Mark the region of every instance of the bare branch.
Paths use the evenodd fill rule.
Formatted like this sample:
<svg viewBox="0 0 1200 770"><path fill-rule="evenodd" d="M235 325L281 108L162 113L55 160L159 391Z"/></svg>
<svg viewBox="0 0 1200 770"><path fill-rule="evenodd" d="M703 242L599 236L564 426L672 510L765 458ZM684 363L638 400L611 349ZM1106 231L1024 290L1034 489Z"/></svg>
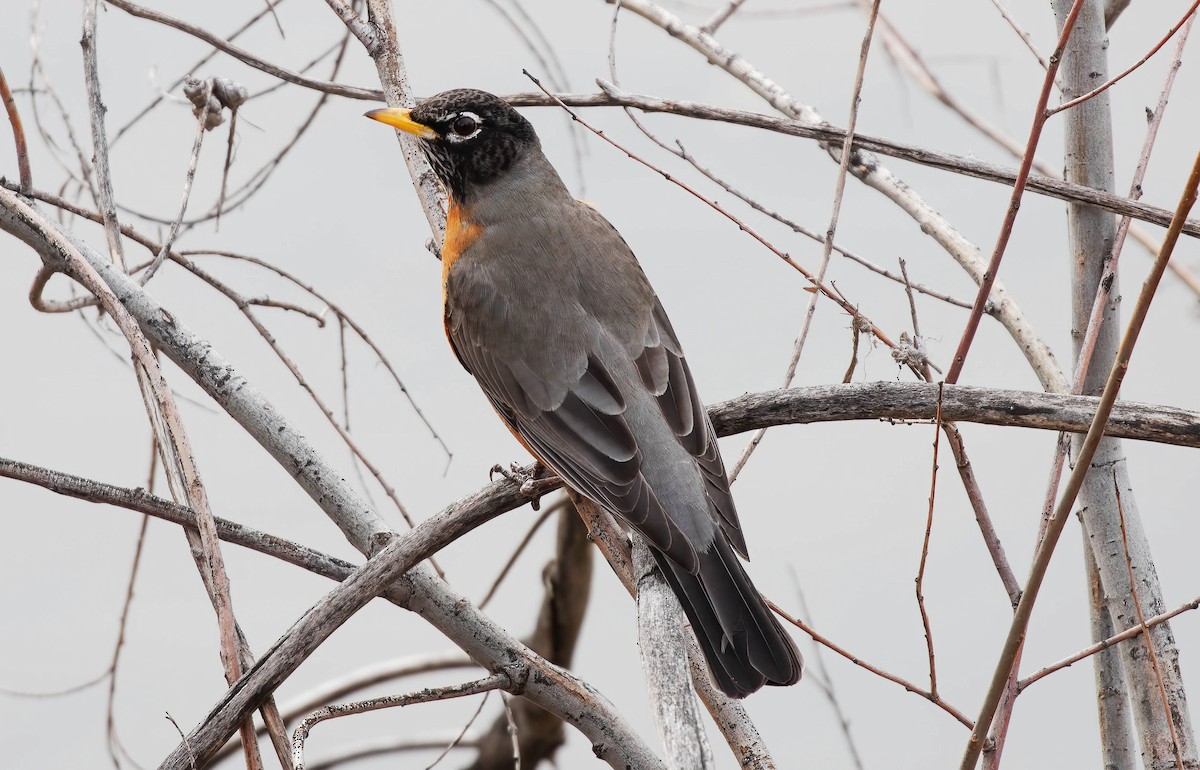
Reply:
<svg viewBox="0 0 1200 770"><path fill-rule="evenodd" d="M88 0L85 6L83 35L80 42L83 50L93 148L93 161L98 182L98 208L103 216L110 257L122 270L126 270L113 192L111 172L109 168L109 157L107 136L104 125L104 119L107 109L101 98L96 49L96 19L98 0Z"/></svg>
<svg viewBox="0 0 1200 770"><path fill-rule="evenodd" d="M474 695L515 686L507 672L501 672L460 685L426 689L403 695L389 696L348 704L325 707L305 718L293 733L293 764L296 770L304 770L304 748L311 729L320 723L330 719L364 713L375 710L443 700Z"/></svg>
<svg viewBox="0 0 1200 770"><path fill-rule="evenodd" d="M126 0L105 0L109 4L135 16L182 31L202 41L252 67L285 81L314 90L354 99L379 101L383 95L379 90L349 86L312 79L273 64L264 60L212 33L197 26L151 9L140 6Z"/></svg>

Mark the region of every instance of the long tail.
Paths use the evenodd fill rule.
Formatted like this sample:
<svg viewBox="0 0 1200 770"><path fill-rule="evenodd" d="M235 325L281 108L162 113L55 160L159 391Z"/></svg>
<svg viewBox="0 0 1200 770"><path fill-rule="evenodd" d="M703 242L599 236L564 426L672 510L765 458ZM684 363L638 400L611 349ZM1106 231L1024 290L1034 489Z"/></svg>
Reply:
<svg viewBox="0 0 1200 770"><path fill-rule="evenodd" d="M709 551L699 555L700 565L697 574L692 574L674 564L666 556L651 548L659 567L678 598L695 632L717 686L731 697L742 698L760 689L764 684L783 686L794 684L800 679L803 667L802 658L794 643L762 599L725 537L719 533Z"/></svg>

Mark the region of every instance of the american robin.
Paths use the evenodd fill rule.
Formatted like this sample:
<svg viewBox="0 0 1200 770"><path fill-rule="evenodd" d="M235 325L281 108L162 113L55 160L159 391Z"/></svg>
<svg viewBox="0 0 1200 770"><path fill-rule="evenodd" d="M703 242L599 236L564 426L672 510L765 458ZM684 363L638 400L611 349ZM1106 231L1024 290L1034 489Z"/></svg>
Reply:
<svg viewBox="0 0 1200 770"><path fill-rule="evenodd" d="M713 429L672 326L633 253L615 228L591 207L574 199L543 153L532 125L502 99L479 90L459 89L428 98L412 110L391 108L368 111L367 116L418 137L450 199L442 256L445 329L454 352L520 442L575 490L609 509L645 537L658 564L690 620L717 685L730 696L743 697L765 685L791 685L801 677L802 657L750 580L735 552L746 559L747 550Z"/></svg>

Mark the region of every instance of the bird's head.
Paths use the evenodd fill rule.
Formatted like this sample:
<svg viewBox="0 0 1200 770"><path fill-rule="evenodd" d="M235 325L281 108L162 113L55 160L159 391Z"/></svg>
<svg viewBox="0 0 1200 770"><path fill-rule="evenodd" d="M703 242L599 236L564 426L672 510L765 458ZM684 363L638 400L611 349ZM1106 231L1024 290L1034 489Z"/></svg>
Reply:
<svg viewBox="0 0 1200 770"><path fill-rule="evenodd" d="M471 197L476 188L496 181L518 160L540 146L531 124L505 101L490 93L472 89L456 89L422 100L414 109L388 108L369 111L366 116L418 137L437 175L453 197L461 202Z"/></svg>

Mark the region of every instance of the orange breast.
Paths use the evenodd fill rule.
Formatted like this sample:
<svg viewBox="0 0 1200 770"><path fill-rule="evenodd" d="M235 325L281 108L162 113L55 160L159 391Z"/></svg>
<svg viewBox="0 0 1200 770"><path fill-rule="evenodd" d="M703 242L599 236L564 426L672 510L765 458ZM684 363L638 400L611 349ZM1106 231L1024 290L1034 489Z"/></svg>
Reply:
<svg viewBox="0 0 1200 770"><path fill-rule="evenodd" d="M477 240L483 228L470 220L464 209L452 197L449 202L445 236L441 251L442 269L443 313L445 333L453 350L454 344L450 334L449 320L450 310L448 305L447 289L450 272L454 263L469 246Z"/></svg>
<svg viewBox="0 0 1200 770"><path fill-rule="evenodd" d="M443 289L444 291L451 267L461 254L475 242L482 232L483 227L471 221L466 211L452 198L449 202L446 231L441 253L441 257L443 265Z"/></svg>
<svg viewBox="0 0 1200 770"><path fill-rule="evenodd" d="M454 350L454 344L450 334L449 321L449 309L446 303L446 292L450 271L454 263L481 235L483 227L470 220L468 213L451 198L449 204L445 238L441 252L442 265L444 321L447 338ZM528 451L546 467L550 467L533 449L511 423L497 410L497 414L516 439Z"/></svg>

